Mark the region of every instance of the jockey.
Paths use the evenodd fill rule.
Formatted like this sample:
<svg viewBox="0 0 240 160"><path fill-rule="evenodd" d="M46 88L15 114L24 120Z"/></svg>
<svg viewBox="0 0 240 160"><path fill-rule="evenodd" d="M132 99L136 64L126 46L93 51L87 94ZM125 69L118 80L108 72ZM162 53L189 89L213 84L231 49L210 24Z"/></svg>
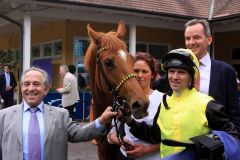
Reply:
<svg viewBox="0 0 240 160"><path fill-rule="evenodd" d="M191 147L195 146L197 150L197 158L203 158L210 159L210 157L216 157L218 158L222 156L224 151L223 144L212 130L216 130L223 131L229 134L235 138L233 139L238 141L240 136L238 134L233 123L230 122L228 117L223 113L223 106L218 103L211 97L205 94L199 92L193 87L199 75L198 66L199 68L199 62L191 50L185 49L176 49L171 51L165 56L163 58L163 68L166 72L168 83L172 91L172 96L165 95L161 104L158 112L155 116L155 123L151 126L147 125L143 122L136 122L133 118L129 117L126 123L131 127L130 132L138 138L153 143L161 143L160 150L161 159L162 158L181 152L187 147ZM216 148L211 148L213 146ZM178 147L183 146L185 147Z"/></svg>

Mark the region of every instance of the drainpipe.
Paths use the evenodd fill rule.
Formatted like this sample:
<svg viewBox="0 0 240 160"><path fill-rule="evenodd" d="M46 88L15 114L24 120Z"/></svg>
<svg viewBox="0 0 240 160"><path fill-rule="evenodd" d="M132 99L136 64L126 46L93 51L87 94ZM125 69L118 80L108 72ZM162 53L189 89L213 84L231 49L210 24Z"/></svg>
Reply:
<svg viewBox="0 0 240 160"><path fill-rule="evenodd" d="M23 62L22 64L23 60L23 25L20 23L11 18L6 16L2 14L0 14L0 17L16 25L20 28L20 38L19 45L20 43L19 50L19 57L20 59L18 76L19 76L18 78L19 80L21 73L22 75ZM19 84L19 93L18 98L19 96L19 102L23 101L22 100L22 98L20 86Z"/></svg>
<svg viewBox="0 0 240 160"><path fill-rule="evenodd" d="M212 19L214 12L215 0L211 0L210 9L208 19L209 24L211 32L212 32L212 37L214 37L214 34L212 26ZM215 41L213 38L212 45L210 47L210 54L213 58L214 56L214 41Z"/></svg>

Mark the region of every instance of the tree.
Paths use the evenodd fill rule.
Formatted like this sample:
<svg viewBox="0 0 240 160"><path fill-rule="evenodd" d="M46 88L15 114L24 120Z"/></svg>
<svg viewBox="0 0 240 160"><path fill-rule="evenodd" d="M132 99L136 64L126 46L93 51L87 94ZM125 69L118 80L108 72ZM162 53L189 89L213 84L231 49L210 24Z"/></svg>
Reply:
<svg viewBox="0 0 240 160"><path fill-rule="evenodd" d="M0 64L9 64L13 61L14 57L14 52L10 50L6 51L1 51L0 49Z"/></svg>

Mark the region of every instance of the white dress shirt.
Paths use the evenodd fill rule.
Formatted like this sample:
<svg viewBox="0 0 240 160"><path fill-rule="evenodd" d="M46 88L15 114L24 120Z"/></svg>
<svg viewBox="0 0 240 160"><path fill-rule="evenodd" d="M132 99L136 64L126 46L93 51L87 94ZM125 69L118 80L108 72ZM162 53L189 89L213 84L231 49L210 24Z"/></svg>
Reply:
<svg viewBox="0 0 240 160"><path fill-rule="evenodd" d="M209 55L208 53L201 59L200 60L200 64L199 68L200 74L200 84L199 91L202 93L208 94L209 92L210 79L211 67L211 60Z"/></svg>

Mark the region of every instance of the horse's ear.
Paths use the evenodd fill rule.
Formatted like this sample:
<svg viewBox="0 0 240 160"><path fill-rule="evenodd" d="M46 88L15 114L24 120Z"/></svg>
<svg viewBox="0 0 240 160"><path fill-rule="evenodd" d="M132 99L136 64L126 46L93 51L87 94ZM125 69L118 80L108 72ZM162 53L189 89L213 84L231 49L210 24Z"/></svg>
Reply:
<svg viewBox="0 0 240 160"><path fill-rule="evenodd" d="M123 39L126 32L126 30L125 25L123 20L120 20L118 24L117 32L117 36L119 39Z"/></svg>
<svg viewBox="0 0 240 160"><path fill-rule="evenodd" d="M99 44L100 38L99 33L95 32L90 26L88 23L87 28L89 37L97 44Z"/></svg>

